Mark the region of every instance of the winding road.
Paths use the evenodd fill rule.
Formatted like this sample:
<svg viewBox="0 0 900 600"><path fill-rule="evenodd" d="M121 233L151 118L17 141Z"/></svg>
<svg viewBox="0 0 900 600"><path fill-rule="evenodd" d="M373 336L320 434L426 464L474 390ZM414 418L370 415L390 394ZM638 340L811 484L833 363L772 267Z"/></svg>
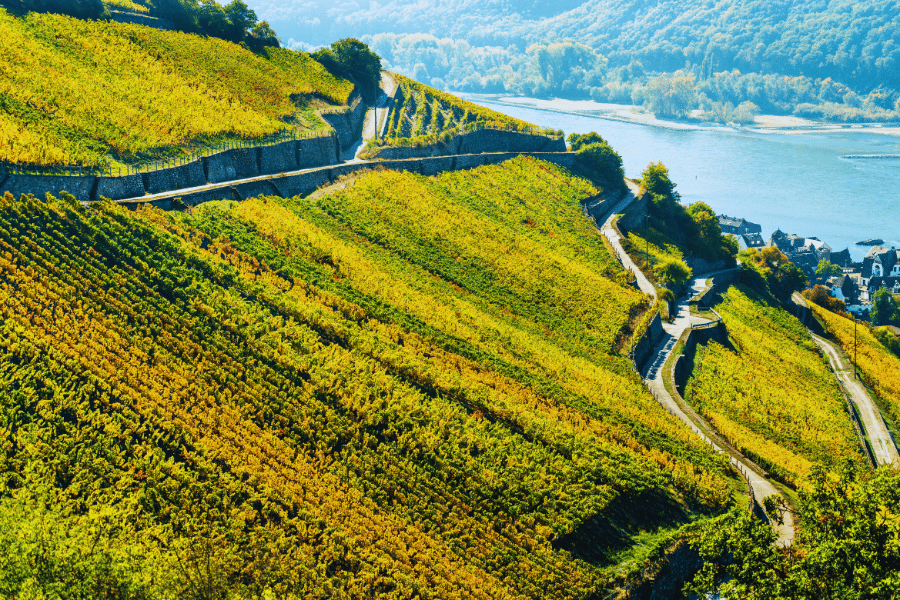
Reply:
<svg viewBox="0 0 900 600"><path fill-rule="evenodd" d="M744 476L759 501L771 495L783 497L780 491L762 475L758 466L748 460L720 438L712 439L700 429L696 423L705 425L704 421L685 404L684 405L693 415L688 415L679 403L668 390L664 382L666 364L683 333L694 326L710 323L708 319L691 315L688 297L683 297L676 302L673 323L663 323L665 335L640 375L648 388L659 403L671 414L685 423L703 440L708 443L718 452L728 453L731 462ZM655 298L656 290L652 283L646 278L622 247L620 235L613 225L613 220L633 201L639 190L638 185L626 180L630 191L612 210L611 214L600 229L602 234L610 241L622 265L636 276L639 290ZM783 524L771 523L777 535L777 546L788 547L796 535L791 511L785 511ZM692 286L694 294L701 293L707 289L706 280L726 271L719 271L694 279Z"/></svg>

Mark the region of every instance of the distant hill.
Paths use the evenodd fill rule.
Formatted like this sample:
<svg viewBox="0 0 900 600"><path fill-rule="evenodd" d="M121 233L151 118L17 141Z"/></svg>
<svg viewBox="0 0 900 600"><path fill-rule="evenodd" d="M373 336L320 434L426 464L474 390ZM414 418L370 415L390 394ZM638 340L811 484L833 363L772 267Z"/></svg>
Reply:
<svg viewBox="0 0 900 600"><path fill-rule="evenodd" d="M900 82L900 1L878 0L862 3L845 0L811 2L750 0L742 2L699 3L677 0L648 3L642 0L567 2L541 8L509 2L459 3L397 1L384 4L356 3L327 11L297 13L291 1L260 2L259 13L277 23L284 36L314 40L315 32L303 19L315 12L319 29L333 36L369 34L383 57L397 69L412 76L417 65L431 84L464 91L508 92L569 97L593 97L597 100L644 103L643 93L651 76L682 70L697 81L697 92L719 103L750 101L769 111L792 112L799 104L828 105L829 113L843 112L846 120L865 116L852 111L868 111L871 118L889 118L877 111L896 111ZM572 42L553 66L529 46L567 41ZM380 34L427 34L400 38ZM729 73L728 81L716 80L716 73ZM700 108L702 98L692 100Z"/></svg>

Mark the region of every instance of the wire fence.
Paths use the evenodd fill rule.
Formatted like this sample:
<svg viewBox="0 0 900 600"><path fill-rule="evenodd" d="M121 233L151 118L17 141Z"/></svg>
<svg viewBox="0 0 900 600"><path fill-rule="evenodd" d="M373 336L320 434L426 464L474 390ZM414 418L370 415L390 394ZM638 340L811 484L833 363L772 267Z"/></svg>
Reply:
<svg viewBox="0 0 900 600"><path fill-rule="evenodd" d="M329 130L310 132L298 132L293 130L281 132L271 135L229 140L208 146L179 157L166 158L125 165L112 166L108 165L86 166L52 165L45 166L33 165L23 165L12 163L0 163L0 175L30 175L53 176L95 176L118 177L160 170L185 165L201 158L236 149L246 149L270 146L285 142L333 136L333 132Z"/></svg>

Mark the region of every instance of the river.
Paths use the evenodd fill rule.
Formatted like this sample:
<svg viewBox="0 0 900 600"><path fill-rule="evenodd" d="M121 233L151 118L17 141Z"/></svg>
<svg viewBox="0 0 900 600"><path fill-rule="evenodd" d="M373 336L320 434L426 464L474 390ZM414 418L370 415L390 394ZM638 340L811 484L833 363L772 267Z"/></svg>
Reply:
<svg viewBox="0 0 900 600"><path fill-rule="evenodd" d="M706 128L679 130L551 111L497 104L471 98L470 100L511 116L545 127L564 130L566 134L596 131L606 139L622 157L627 177L638 177L649 162L660 161L666 165L684 203L705 202L718 213L747 219L761 225L766 241L775 229L823 240L836 251L849 247L854 260L860 260L869 248L854 245L856 241L882 237L886 245L900 248L900 159L843 159L844 155L877 154L900 154L900 137L876 133L841 130L824 133L767 133L725 128Z"/></svg>

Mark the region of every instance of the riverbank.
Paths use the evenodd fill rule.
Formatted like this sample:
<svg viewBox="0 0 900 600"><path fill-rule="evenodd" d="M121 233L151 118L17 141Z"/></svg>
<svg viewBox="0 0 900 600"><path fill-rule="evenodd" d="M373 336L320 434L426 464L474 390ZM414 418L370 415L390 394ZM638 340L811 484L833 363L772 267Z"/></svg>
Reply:
<svg viewBox="0 0 900 600"><path fill-rule="evenodd" d="M758 133L796 134L817 133L850 132L876 133L885 135L900 136L900 122L883 123L843 124L818 121L787 115L758 115L753 124L741 125L726 125L689 119L679 120L669 120L659 119L645 110L642 106L602 103L586 100L544 99L499 95L455 93L461 97L477 103L486 102L513 107L535 109L618 121L674 130L750 131ZM701 111L694 111L695 115Z"/></svg>

